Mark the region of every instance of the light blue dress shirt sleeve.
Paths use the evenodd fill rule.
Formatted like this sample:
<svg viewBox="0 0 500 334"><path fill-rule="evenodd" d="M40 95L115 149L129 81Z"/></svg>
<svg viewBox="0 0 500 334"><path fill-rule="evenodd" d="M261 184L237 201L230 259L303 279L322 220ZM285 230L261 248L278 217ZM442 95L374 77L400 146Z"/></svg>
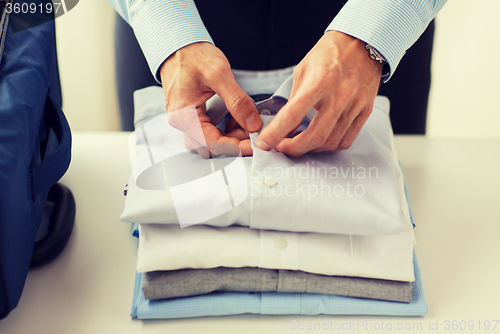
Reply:
<svg viewBox="0 0 500 334"><path fill-rule="evenodd" d="M405 52L419 37L447 0L349 0L326 30L336 30L350 35L362 40L376 48L388 61L391 73L383 79L386 81L392 76ZM117 11L132 27L149 65L151 72L160 83L159 69L164 60L180 48L196 42L213 42L200 17L193 0L109 0Z"/></svg>
<svg viewBox="0 0 500 334"><path fill-rule="evenodd" d="M390 73L384 78L384 82L390 79L407 49L411 47L424 31L431 21L448 0L374 0L349 0L331 23L326 30L334 30L342 32L362 40L377 49L387 60L390 68Z"/></svg>
<svg viewBox="0 0 500 334"><path fill-rule="evenodd" d="M193 1L191 0L109 0L113 6L125 21L129 23L133 29L137 39L149 65L151 71L157 81L161 83L159 69L163 62L172 54L179 49L190 44L197 42L208 42L214 44L210 36L204 25Z"/></svg>

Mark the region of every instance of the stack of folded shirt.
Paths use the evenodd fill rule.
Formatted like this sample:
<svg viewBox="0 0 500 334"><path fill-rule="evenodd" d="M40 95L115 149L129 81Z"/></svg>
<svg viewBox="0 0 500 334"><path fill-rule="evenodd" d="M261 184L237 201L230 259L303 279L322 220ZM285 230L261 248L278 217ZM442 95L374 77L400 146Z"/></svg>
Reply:
<svg viewBox="0 0 500 334"><path fill-rule="evenodd" d="M134 94L136 129L129 141L132 169L129 179L122 220L134 223L134 235L139 237L137 271L132 316L142 319L176 318L249 313L266 314L302 314L425 315L427 310L414 249L413 225L406 199L402 175L395 152L389 117L389 101L383 97L377 97L372 114L350 149L335 154L325 153L307 154L301 157L290 157L274 150L262 151L255 144L258 133L250 134L253 151L253 157L222 156L207 160L185 149L182 132L170 125L165 111L163 93L160 87L149 87ZM292 84L288 70L280 70L267 75L236 72L234 77L249 94L275 92L272 97L256 104L265 127L279 109L286 103ZM227 112L217 95L207 105L207 113L214 124L223 129L228 118ZM312 109L296 132L303 130L315 114Z"/></svg>

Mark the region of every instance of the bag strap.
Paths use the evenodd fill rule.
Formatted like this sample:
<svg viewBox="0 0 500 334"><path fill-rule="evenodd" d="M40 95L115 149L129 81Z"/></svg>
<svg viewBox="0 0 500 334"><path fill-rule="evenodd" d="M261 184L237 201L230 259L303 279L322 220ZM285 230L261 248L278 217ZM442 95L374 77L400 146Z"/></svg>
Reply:
<svg viewBox="0 0 500 334"><path fill-rule="evenodd" d="M7 28L9 19L9 13L7 5L11 4L11 0L0 0L1 1L5 2L3 10L0 14L0 63L2 58L5 42L7 32Z"/></svg>
<svg viewBox="0 0 500 334"><path fill-rule="evenodd" d="M64 175L69 166L71 158L71 137L70 128L61 108L54 100L49 92L44 109L45 116L53 128L58 138L59 145L52 154L47 157L38 165L32 170L31 175L32 190L35 197L36 196L49 188L53 185Z"/></svg>

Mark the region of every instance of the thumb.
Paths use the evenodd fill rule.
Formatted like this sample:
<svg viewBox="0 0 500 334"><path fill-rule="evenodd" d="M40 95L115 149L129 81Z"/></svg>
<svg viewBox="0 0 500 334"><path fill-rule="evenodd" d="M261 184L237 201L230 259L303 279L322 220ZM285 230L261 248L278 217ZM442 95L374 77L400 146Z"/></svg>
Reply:
<svg viewBox="0 0 500 334"><path fill-rule="evenodd" d="M263 124L253 101L246 92L242 90L236 82L231 72L229 72L217 85L214 90L221 96L225 103L228 110L239 125L249 132L254 132L260 129Z"/></svg>

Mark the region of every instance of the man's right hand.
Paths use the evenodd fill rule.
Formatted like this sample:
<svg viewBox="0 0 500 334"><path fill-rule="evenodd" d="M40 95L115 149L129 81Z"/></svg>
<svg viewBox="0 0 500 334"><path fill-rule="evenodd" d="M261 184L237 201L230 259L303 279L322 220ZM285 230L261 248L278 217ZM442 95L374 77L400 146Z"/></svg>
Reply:
<svg viewBox="0 0 500 334"><path fill-rule="evenodd" d="M195 105L206 142L210 148L210 143L229 143L239 146L243 156L252 155L248 132L254 132L260 129L262 123L257 110L251 98L237 84L231 71L230 65L224 54L212 44L204 42L199 42L188 45L180 49L170 56L160 67L160 73L165 97L167 113L186 107ZM227 108L235 120L243 129L235 129L227 133L223 133L210 123L210 119L206 114L205 102L216 93L225 101ZM203 156L207 157L205 152L198 150Z"/></svg>

